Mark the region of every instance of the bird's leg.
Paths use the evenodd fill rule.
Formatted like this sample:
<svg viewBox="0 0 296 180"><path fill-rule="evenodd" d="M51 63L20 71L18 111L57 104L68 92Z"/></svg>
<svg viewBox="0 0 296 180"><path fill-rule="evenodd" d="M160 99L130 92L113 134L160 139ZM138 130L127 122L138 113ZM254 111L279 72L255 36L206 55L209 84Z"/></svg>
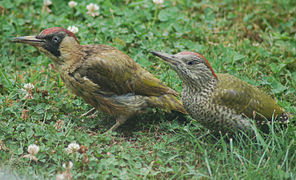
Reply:
<svg viewBox="0 0 296 180"><path fill-rule="evenodd" d="M96 109L94 108L92 108L92 109L78 117L81 118L83 118L81 117L87 116L93 113L93 111L94 113Z"/></svg>
<svg viewBox="0 0 296 180"><path fill-rule="evenodd" d="M90 119L90 118L94 118L97 117L98 113L98 111L96 111L96 112L86 117Z"/></svg>
<svg viewBox="0 0 296 180"><path fill-rule="evenodd" d="M111 132L115 130L121 125L125 123L125 122L128 118L128 116L120 116L116 118L116 123L105 133L110 132Z"/></svg>

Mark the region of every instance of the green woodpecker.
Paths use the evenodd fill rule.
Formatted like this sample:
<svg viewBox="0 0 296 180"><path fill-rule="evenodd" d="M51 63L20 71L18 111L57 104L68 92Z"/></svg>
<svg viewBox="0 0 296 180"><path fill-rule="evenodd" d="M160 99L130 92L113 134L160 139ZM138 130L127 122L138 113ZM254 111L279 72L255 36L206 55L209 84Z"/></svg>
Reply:
<svg viewBox="0 0 296 180"><path fill-rule="evenodd" d="M207 59L198 53L190 52L182 52L174 55L158 52L151 52L155 55L161 58L175 70L181 79L183 83L182 100L185 108L190 115L206 127L217 132L221 131L222 133L231 132L238 129L251 133L252 125L248 118L254 119L256 123L262 124L266 119L270 120L274 117L281 121L288 121L288 116L280 106L267 94L253 86L229 74L215 74Z"/></svg>
<svg viewBox="0 0 296 180"><path fill-rule="evenodd" d="M31 45L35 47L42 52L52 60L55 69L60 75L66 86L74 93L84 99L84 101L96 108L98 110L113 116L116 118L116 124L111 127L110 131L114 130L124 123L128 118L141 112L148 108L159 107L168 111L173 110L178 111L183 113L187 113L183 107L182 103L176 98L177 92L164 85L160 81L147 71L141 67L127 55L115 48L110 46L97 44L93 45L81 45L73 33L61 27L54 27L43 30L39 35L33 36L16 37L13 41L19 43L23 43Z"/></svg>

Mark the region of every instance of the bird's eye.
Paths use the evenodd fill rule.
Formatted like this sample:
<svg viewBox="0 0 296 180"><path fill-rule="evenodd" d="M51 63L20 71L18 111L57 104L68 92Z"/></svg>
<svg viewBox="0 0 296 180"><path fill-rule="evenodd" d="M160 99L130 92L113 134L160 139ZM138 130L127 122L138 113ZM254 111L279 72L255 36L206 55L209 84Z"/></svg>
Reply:
<svg viewBox="0 0 296 180"><path fill-rule="evenodd" d="M197 61L194 60L192 61L187 62L188 65L192 65L197 64Z"/></svg>
<svg viewBox="0 0 296 180"><path fill-rule="evenodd" d="M58 36L54 36L52 39L53 42L55 43L59 43L60 39Z"/></svg>

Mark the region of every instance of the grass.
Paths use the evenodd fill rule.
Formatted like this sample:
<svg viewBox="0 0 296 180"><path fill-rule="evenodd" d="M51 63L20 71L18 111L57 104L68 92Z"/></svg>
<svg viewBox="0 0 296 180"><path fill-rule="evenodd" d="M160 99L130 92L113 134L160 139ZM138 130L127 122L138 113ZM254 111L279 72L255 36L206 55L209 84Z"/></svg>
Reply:
<svg viewBox="0 0 296 180"><path fill-rule="evenodd" d="M187 50L199 52L208 58L216 72L229 73L249 83L259 87L275 97L280 105L288 111L295 114L296 90L296 70L289 67L294 67L296 52L296 2L292 0L237 1L223 0L209 1L177 0L167 1L162 5L156 5L150 0L123 1L107 0L96 1L100 8L98 17L87 16L86 6L93 1L88 0L81 2L73 9L68 6L68 2L54 1L49 6L52 12L42 11L43 2L24 0L11 1L5 0L0 2L0 41L1 45L0 86L0 178L24 177L30 179L54 179L56 174L67 171L62 164L72 161L74 166L69 170L74 179L221 179L296 179L295 127L292 122L285 128L274 125L270 134L265 135L258 132L255 140L247 136L236 135L231 139L213 136L195 120L175 114L168 114L158 110L151 110L148 114L138 117L128 122L111 135L102 135L104 131L111 127L111 122L101 120L110 118L100 114L97 118L79 118L80 115L92 108L81 99L72 94L64 85L59 75L50 68L50 60L32 47L9 43L9 39L14 36L38 34L43 29L56 26L68 27L74 25L79 28L77 36L81 44L99 43L114 46L128 54L143 67L152 73L169 86L181 93L182 87L181 82L177 75L164 63L150 54L149 50L159 50L171 53ZM38 162L32 161L24 157L30 144L40 145L40 152L36 155ZM74 142L83 145L85 149L71 154L66 154L65 147ZM27 82L34 84L33 99L23 99L26 93L21 90ZM60 130L55 128L56 122L64 122Z"/></svg>

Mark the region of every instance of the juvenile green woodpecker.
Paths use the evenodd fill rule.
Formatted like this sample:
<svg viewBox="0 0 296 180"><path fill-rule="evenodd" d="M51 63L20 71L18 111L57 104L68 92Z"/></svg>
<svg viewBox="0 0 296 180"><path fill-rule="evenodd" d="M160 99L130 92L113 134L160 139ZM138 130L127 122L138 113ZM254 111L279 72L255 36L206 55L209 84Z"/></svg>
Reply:
<svg viewBox="0 0 296 180"><path fill-rule="evenodd" d="M176 97L178 93L163 84L151 74L140 66L127 55L115 48L110 46L97 44L91 45L81 45L73 33L61 27L54 27L43 30L39 35L33 36L16 37L13 41L19 43L23 43L31 45L35 47L42 52L52 60L55 69L60 75L66 86L75 94L83 98L85 102L91 105L100 111L116 117L116 123L111 127L110 131L114 130L124 123L128 118L141 112L148 108L159 107L168 111L175 110L183 113L187 113L182 104Z"/></svg>
<svg viewBox="0 0 296 180"><path fill-rule="evenodd" d="M195 52L181 52L174 55L158 52L153 52L151 53L161 58L176 71L183 83L182 100L184 107L191 116L206 127L217 132L220 131L224 133L239 129L247 132L251 132L251 123L249 120L250 117L260 124L262 124L266 119L270 120L274 117L281 121L287 121L289 115L285 113L283 109L267 94L253 86L229 74L216 74L205 57Z"/></svg>

